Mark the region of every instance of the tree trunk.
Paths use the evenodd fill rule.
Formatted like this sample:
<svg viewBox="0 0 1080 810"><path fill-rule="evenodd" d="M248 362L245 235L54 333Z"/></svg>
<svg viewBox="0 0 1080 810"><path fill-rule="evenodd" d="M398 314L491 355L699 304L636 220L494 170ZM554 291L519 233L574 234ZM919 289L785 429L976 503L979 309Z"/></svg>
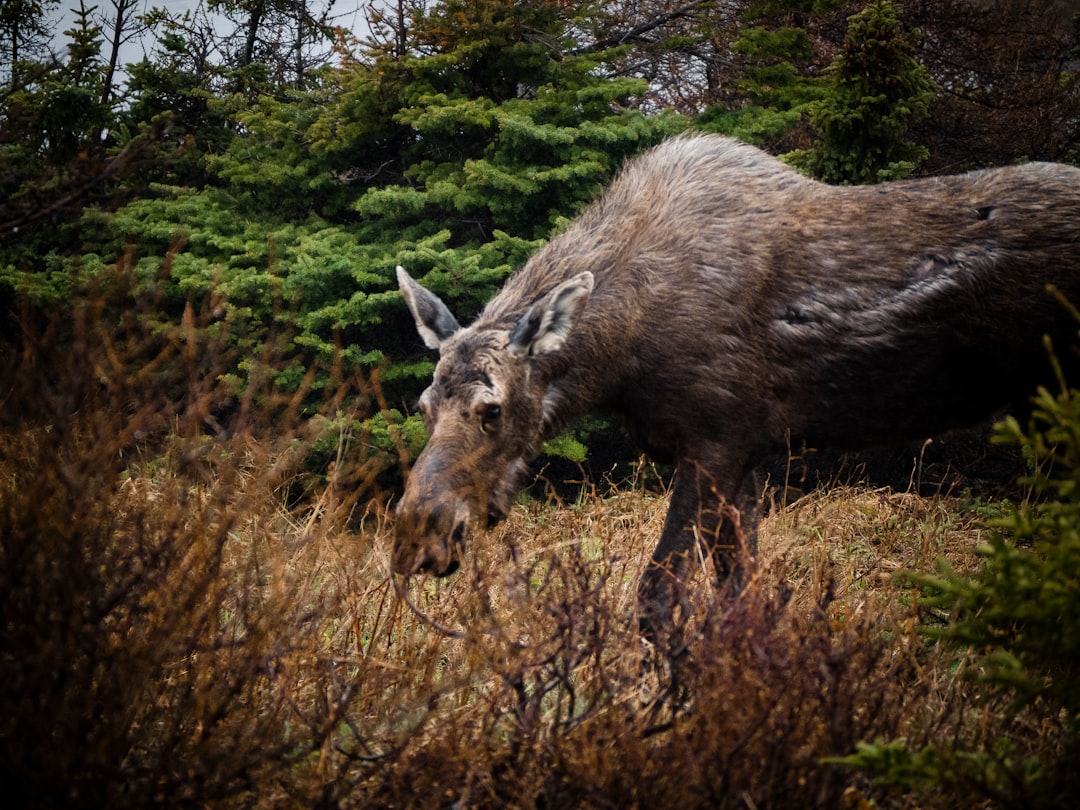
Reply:
<svg viewBox="0 0 1080 810"><path fill-rule="evenodd" d="M255 46L257 41L258 30L261 24L265 11L265 2L257 2L252 5L248 23L244 50L241 59L240 67L246 67L254 61Z"/></svg>
<svg viewBox="0 0 1080 810"><path fill-rule="evenodd" d="M103 84L101 100L101 105L106 105L112 100L116 69L118 63L120 47L124 41L128 19L127 14L135 4L136 0L113 0L112 4L115 12L111 29L110 52Z"/></svg>

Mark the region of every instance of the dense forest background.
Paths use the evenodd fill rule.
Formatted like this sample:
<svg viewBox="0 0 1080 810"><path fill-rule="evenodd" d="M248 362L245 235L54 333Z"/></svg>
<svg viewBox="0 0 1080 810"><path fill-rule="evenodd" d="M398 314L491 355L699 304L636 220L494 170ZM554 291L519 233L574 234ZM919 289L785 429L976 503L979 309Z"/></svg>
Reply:
<svg viewBox="0 0 1080 810"><path fill-rule="evenodd" d="M279 0L210 0L190 13L140 0L84 1L67 31L49 29L65 0L0 2L0 788L8 807L319 807L1048 808L1074 807L1080 785L1080 397L1064 383L1033 398L1030 424L1003 421L995 438L1024 457L1013 501L945 487L922 492L923 454L900 487L836 487L771 505L743 592L728 600L702 559L673 643L661 650L638 632L636 584L660 534L668 499L643 461L626 487L581 483L573 498L523 499L449 580L391 576L392 519L384 499L425 439L411 406L433 369L393 280L401 263L467 320L527 257L587 204L630 156L687 129L727 133L759 145L826 183L867 183L1031 160L1080 161L1080 55L1075 3L1058 0L743 0L618 2L463 0L365 3L365 31L335 28L340 5ZM547 463L628 455L599 420L549 444ZM137 39L148 58L125 66L119 56Z"/></svg>
<svg viewBox="0 0 1080 810"><path fill-rule="evenodd" d="M745 0L616 2L473 0L367 3L368 29L362 36L332 26L332 5L277 0L216 0L183 15L132 0L82 4L71 28L58 34L43 23L61 0L5 2L0 20L0 287L7 301L2 331L14 337L25 319L71 305L111 276L126 279L113 308L130 310L133 297L152 295L154 317L179 325L187 312L198 329L233 348L232 361L217 371L233 392L208 410L228 413L263 370L314 410L334 380L356 373L375 385L360 385L333 428L358 431L377 456L413 455L425 440L410 406L433 368L395 290L393 268L402 263L466 320L533 251L591 200L628 157L678 132L693 128L735 135L772 151L828 183L860 183L1038 159L1076 161L1080 115L1076 33L1067 3L1042 1L842 2L838 0ZM604 445L602 425L587 422L548 450L580 461L584 442ZM138 64L118 65L122 44L138 37L149 55ZM274 367L259 370L269 351Z"/></svg>

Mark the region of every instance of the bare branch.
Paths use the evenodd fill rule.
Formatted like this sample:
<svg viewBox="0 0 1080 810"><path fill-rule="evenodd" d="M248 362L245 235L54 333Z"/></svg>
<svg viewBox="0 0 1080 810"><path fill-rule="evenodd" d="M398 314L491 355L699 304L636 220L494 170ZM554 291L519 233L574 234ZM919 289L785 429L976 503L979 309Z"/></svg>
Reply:
<svg viewBox="0 0 1080 810"><path fill-rule="evenodd" d="M603 51L617 46L635 42L647 42L645 35L671 22L681 19L691 19L697 16L704 6L709 5L713 0L696 0L680 7L648 19L633 27L580 48L569 51L568 55L574 56Z"/></svg>

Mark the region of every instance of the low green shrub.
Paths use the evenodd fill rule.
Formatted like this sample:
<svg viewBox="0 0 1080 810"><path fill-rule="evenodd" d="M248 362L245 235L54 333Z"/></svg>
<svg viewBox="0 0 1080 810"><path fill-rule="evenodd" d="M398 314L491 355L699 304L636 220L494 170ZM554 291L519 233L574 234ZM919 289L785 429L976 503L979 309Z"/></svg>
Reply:
<svg viewBox="0 0 1080 810"><path fill-rule="evenodd" d="M1030 489L1031 497L989 520L990 540L977 550L984 562L974 575L963 575L942 561L935 574L909 577L920 589L924 633L964 655L960 671L973 690L970 724L983 728L995 714L996 738L976 733L911 749L904 740L861 744L856 753L839 761L874 774L881 782L903 788L950 793L958 797L978 797L1006 807L1063 807L1080 789L1080 777L1075 766L1080 747L1080 393L1062 385L1059 394L1040 388L1027 427L1011 416L998 425L995 441L1019 445L1030 464L1030 472L1020 480ZM944 610L950 618L946 624L939 622Z"/></svg>

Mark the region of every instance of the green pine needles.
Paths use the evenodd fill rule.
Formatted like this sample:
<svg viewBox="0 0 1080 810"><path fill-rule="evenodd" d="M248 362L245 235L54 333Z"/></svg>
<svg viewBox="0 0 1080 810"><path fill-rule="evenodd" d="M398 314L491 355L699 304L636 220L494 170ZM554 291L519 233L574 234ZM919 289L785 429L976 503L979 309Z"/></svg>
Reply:
<svg viewBox="0 0 1080 810"><path fill-rule="evenodd" d="M912 121L927 114L936 89L929 73L914 57L913 39L917 34L902 31L897 4L888 0L879 0L851 18L842 50L826 70L826 91L823 97L809 106L811 122L820 139L818 145L808 150L794 152L787 158L795 165L818 179L835 184L865 184L905 178L929 155L926 148L907 139L907 129Z"/></svg>
<svg viewBox="0 0 1080 810"><path fill-rule="evenodd" d="M868 771L885 783L908 789L945 790L961 797L979 795L1006 807L1062 807L1080 786L1075 764L1080 748L1080 393L1062 383L1059 393L1040 388L1027 427L1011 416L999 424L995 441L1020 445L1032 469L1021 481L1031 489L1031 501L1005 509L1003 516L990 521L991 538L979 551L985 562L974 576L961 575L941 561L937 575L909 575L921 590L920 607L927 612L923 632L962 654L962 674L970 679L978 699L968 707L974 727L985 727L984 718L997 717L999 725L1016 731L994 739L946 740L911 751L904 740L859 746L857 753L839 762ZM935 624L933 617L946 611L952 616L947 625Z"/></svg>

